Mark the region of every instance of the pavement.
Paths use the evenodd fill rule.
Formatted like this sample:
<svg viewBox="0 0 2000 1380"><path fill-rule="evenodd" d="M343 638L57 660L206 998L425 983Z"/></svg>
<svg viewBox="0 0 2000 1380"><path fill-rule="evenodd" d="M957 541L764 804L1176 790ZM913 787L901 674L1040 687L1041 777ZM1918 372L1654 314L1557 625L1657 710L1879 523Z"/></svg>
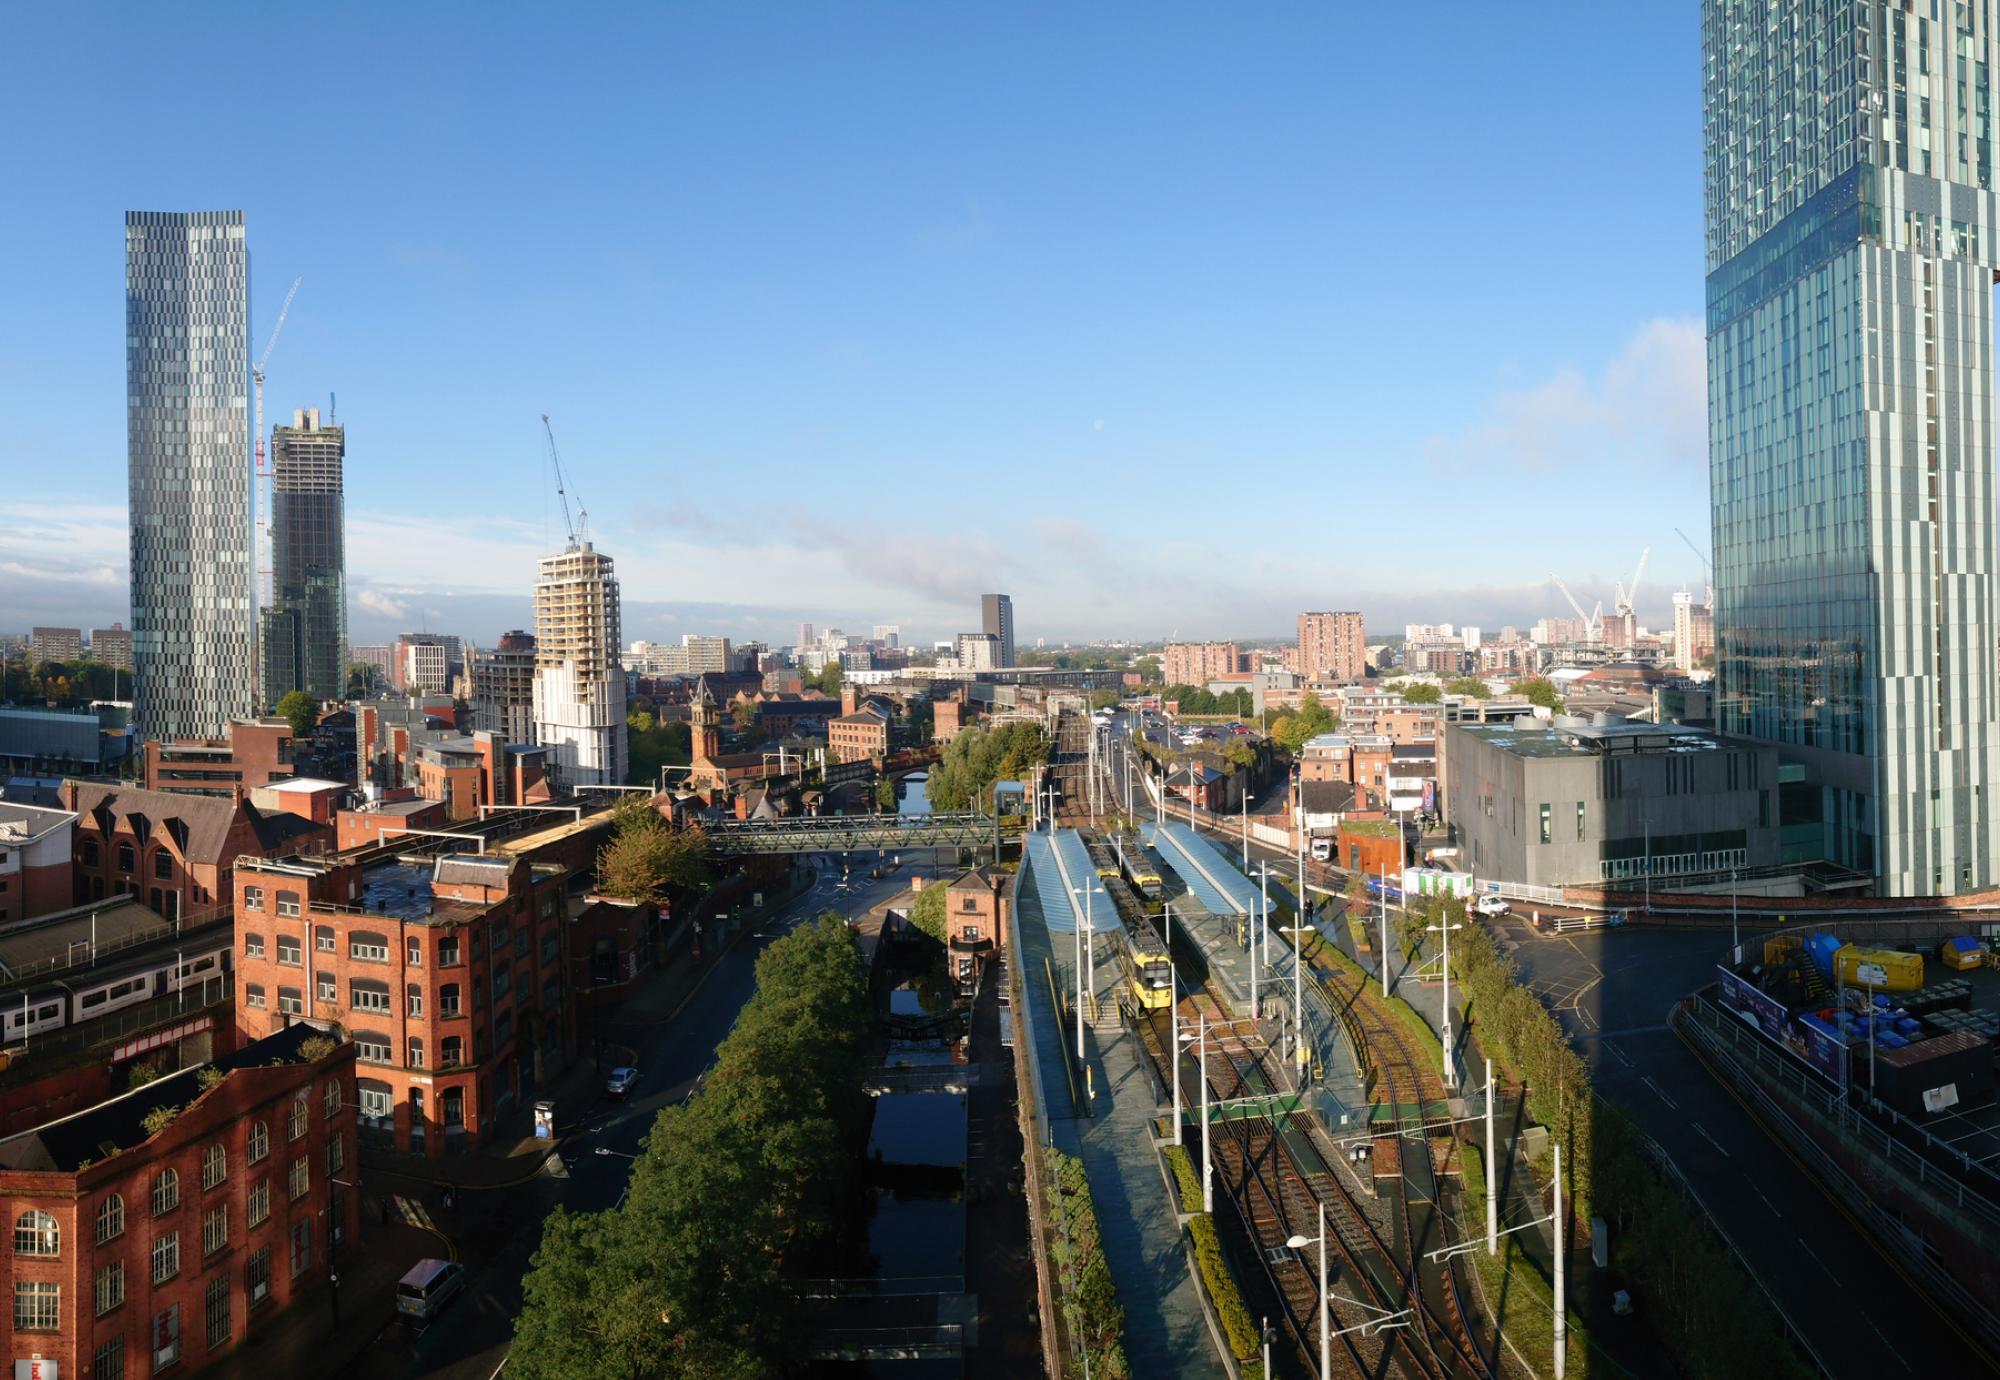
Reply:
<svg viewBox="0 0 2000 1380"><path fill-rule="evenodd" d="M635 1157L658 1111L692 1092L753 989L759 935L778 935L825 910L861 909L908 887L907 867L871 882L860 865L843 887L838 858L822 858L809 867L797 894L746 918L695 966L683 960L656 973L605 1019L606 1065L627 1059L641 1069L641 1081L623 1100L608 1096L588 1048L554 1084L559 1141L534 1141L525 1108L506 1132L483 1146L442 1161L365 1153L360 1164L366 1253L347 1252L339 1263L340 1325L335 1327L328 1290L272 1317L204 1375L260 1380L273 1374L309 1380L354 1375L489 1380L503 1364L521 1302L521 1283L541 1235L534 1227L559 1204L577 1212L607 1209L621 1201ZM394 1318L395 1285L411 1264L427 1256L457 1258L468 1266L466 1293L423 1334L406 1333Z"/></svg>

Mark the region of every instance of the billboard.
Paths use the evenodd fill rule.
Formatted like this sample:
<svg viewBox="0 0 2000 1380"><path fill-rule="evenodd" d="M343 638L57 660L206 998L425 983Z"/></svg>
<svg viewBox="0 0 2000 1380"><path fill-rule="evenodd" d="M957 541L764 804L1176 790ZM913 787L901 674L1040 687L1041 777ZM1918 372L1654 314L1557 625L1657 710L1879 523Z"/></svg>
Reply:
<svg viewBox="0 0 2000 1380"><path fill-rule="evenodd" d="M1724 966L1718 964L1720 1003L1783 1049L1845 1089L1847 1082L1846 1046L1835 1036L1805 1023L1791 1020L1785 1006Z"/></svg>

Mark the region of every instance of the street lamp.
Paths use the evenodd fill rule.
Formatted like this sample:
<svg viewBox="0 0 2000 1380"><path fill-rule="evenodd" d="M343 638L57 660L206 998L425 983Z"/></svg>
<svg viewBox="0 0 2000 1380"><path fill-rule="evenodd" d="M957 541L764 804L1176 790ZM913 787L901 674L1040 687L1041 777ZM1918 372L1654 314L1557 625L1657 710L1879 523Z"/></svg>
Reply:
<svg viewBox="0 0 2000 1380"><path fill-rule="evenodd" d="M636 1161L638 1155L620 1152L605 1146L595 1147L595 1154L599 1156L617 1157L629 1160Z"/></svg>
<svg viewBox="0 0 2000 1380"><path fill-rule="evenodd" d="M1083 1028L1083 1010L1087 980L1089 996L1094 1000L1094 919L1092 913L1091 888L1087 885L1070 889L1073 896L1080 895L1084 898L1084 922L1078 932L1078 1003L1077 1056L1080 1061L1084 1058ZM1085 929L1090 931L1088 941L1084 936ZM1089 968L1086 980L1086 964Z"/></svg>
<svg viewBox="0 0 2000 1380"><path fill-rule="evenodd" d="M1464 927L1462 922L1442 923L1427 926L1427 932L1436 932L1442 934L1442 956L1441 965L1443 982L1441 1015L1442 1029L1441 1055L1443 1080L1447 1087L1455 1083L1452 1049L1451 1012L1449 1001L1449 933Z"/></svg>
<svg viewBox="0 0 2000 1380"><path fill-rule="evenodd" d="M1210 1152L1210 1092L1206 1072L1206 1057L1207 1041L1205 1012L1199 1014L1199 1036L1180 1035L1178 1039L1180 1043L1197 1043L1202 1097L1202 1184L1204 1212L1213 1213L1212 1188L1212 1158ZM1177 1044L1174 1057L1177 1065L1180 1057L1180 1051Z"/></svg>
<svg viewBox="0 0 2000 1380"><path fill-rule="evenodd" d="M1301 1071L1306 1067L1307 1059L1303 1022L1303 945L1305 936L1313 931L1310 925L1301 924L1280 928L1282 932L1293 934L1295 992L1294 1033L1295 1061ZM1303 1082L1302 1076L1298 1081Z"/></svg>
<svg viewBox="0 0 2000 1380"><path fill-rule="evenodd" d="M1320 1345L1319 1373L1323 1380L1331 1379L1331 1341L1333 1337L1359 1331L1372 1333L1394 1327L1405 1327L1413 1309L1390 1311L1344 1296L1338 1296L1344 1302L1377 1315L1361 1323L1335 1331L1331 1328L1330 1300L1335 1296L1331 1294L1328 1275L1327 1252L1328 1233L1324 1199L1318 1202L1319 1230L1317 1238L1300 1235L1291 1235L1286 1244L1290 1249L1298 1250L1317 1243L1319 1256L1318 1293L1319 1297Z"/></svg>
<svg viewBox="0 0 2000 1380"><path fill-rule="evenodd" d="M1180 1069L1181 1035L1178 1023L1178 988L1177 967L1174 963L1169 946L1168 958L1170 969L1170 1009L1173 1121L1173 1136L1175 1147L1183 1146L1183 1119L1181 1110Z"/></svg>

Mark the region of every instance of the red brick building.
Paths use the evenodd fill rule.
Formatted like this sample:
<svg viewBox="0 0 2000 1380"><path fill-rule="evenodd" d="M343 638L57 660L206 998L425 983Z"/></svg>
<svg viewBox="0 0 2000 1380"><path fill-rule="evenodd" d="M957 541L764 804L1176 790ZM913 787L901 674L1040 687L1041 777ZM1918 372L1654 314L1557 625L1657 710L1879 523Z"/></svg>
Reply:
<svg viewBox="0 0 2000 1380"><path fill-rule="evenodd" d="M70 811L0 801L0 924L46 914L73 905L74 886L72 857L76 816Z"/></svg>
<svg viewBox="0 0 2000 1380"><path fill-rule="evenodd" d="M970 870L949 884L946 911L948 947L952 961L954 979L962 986L976 983L979 967L1004 950L1011 875L986 865Z"/></svg>
<svg viewBox="0 0 2000 1380"><path fill-rule="evenodd" d="M143 744L140 782L144 787L162 791L217 795L241 794L293 775L293 732L289 721L280 718L234 720L227 725L226 738L148 741Z"/></svg>
<svg viewBox="0 0 2000 1380"><path fill-rule="evenodd" d="M890 714L883 706L871 702L860 705L854 712L837 717L828 724L828 748L843 763L873 760L886 757L889 749Z"/></svg>
<svg viewBox="0 0 2000 1380"><path fill-rule="evenodd" d="M425 799L443 803L446 820L456 822L478 818L481 808L545 802L552 797L546 776L546 750L538 746L510 744L501 733L480 730L469 735L437 739L419 747L415 764L417 793Z"/></svg>
<svg viewBox="0 0 2000 1380"><path fill-rule="evenodd" d="M410 798L379 801L361 808L338 812L336 823L336 849L342 853L383 841L411 830L441 830L447 822L444 803L435 799Z"/></svg>
<svg viewBox="0 0 2000 1380"><path fill-rule="evenodd" d="M206 913L229 901L231 871L239 857L272 855L328 847L334 831L305 817L284 811L265 812L241 797L153 791L113 784L66 781L61 789L64 807L76 813L72 860L75 904L83 904L121 894L132 894L169 919Z"/></svg>
<svg viewBox="0 0 2000 1380"><path fill-rule="evenodd" d="M13 1247L0 1266L14 1299L5 1349L18 1363L38 1354L65 1375L107 1380L148 1376L173 1366L190 1372L229 1350L327 1279L330 1265L360 1246L360 1198L351 1189L357 1165L354 1047L301 1024L214 1062L180 1071L69 1116L0 1140L0 1204L14 1226Z"/></svg>
<svg viewBox="0 0 2000 1380"><path fill-rule="evenodd" d="M429 862L399 862L393 846L319 858L246 859L237 866L234 890L238 1029L249 1037L278 1030L301 1016L342 1025L356 1045L361 1126L365 1135L397 1150L441 1156L491 1132L503 1114L552 1080L573 1050L573 1024L566 971L565 867L498 853L441 857Z"/></svg>
<svg viewBox="0 0 2000 1380"><path fill-rule="evenodd" d="M1342 683L1359 681L1365 678L1367 661L1363 618L1359 612L1302 612L1297 619L1298 643L1290 659L1289 668L1308 680L1325 680Z"/></svg>

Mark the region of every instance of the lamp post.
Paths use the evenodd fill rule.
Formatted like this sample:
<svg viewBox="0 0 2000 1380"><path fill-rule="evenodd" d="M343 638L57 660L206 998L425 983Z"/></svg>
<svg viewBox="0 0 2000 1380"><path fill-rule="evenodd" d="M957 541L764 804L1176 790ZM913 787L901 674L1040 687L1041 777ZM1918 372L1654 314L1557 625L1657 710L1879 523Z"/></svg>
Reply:
<svg viewBox="0 0 2000 1380"><path fill-rule="evenodd" d="M1091 887L1087 885L1070 889L1073 895L1080 895L1084 901L1084 925L1080 933L1079 982L1080 1002L1085 992L1093 1002L1095 995L1094 970L1094 922ZM1078 1057L1083 1058L1081 1015L1079 1021Z"/></svg>
<svg viewBox="0 0 2000 1380"><path fill-rule="evenodd" d="M1497 1254L1497 1187L1501 1178L1495 1157L1495 1098L1492 1068L1492 1062L1489 1057L1485 1062L1486 1095L1485 1099L1486 1167L1489 1180L1486 1195L1486 1211L1489 1255Z"/></svg>
<svg viewBox="0 0 2000 1380"><path fill-rule="evenodd" d="M1390 994L1390 958L1388 918L1388 873L1386 867L1381 874L1380 902L1381 961L1380 978L1383 999L1387 1000Z"/></svg>
<svg viewBox="0 0 2000 1380"><path fill-rule="evenodd" d="M1732 886L1731 894L1732 910L1732 961L1741 962L1741 951L1738 912L1738 869L1732 868L1731 872Z"/></svg>
<svg viewBox="0 0 2000 1380"><path fill-rule="evenodd" d="M1303 1003L1302 999L1303 983L1303 944L1305 935L1311 932L1311 926L1301 924L1288 927L1280 927L1283 931L1293 935L1295 984L1294 1037L1295 1061L1301 1072L1300 1083L1303 1083L1303 1071L1307 1064L1307 1056L1303 1023Z"/></svg>
<svg viewBox="0 0 2000 1380"><path fill-rule="evenodd" d="M1558 1140L1554 1143L1553 1178L1553 1370L1556 1380L1563 1380L1566 1369L1566 1316L1565 1297L1564 1220L1562 1202L1561 1145Z"/></svg>
<svg viewBox="0 0 2000 1380"><path fill-rule="evenodd" d="M1183 1035L1179 1037L1182 1042L1192 1041L1197 1043L1202 1099L1202 1184L1204 1212L1213 1213L1212 1176L1212 1159L1210 1151L1210 1093L1206 1072L1206 1018L1204 1012L1199 1014L1199 1035L1192 1037ZM1176 1064L1179 1058L1178 1045L1175 1054Z"/></svg>
<svg viewBox="0 0 2000 1380"><path fill-rule="evenodd" d="M1318 1201L1319 1231L1316 1239L1319 1252L1319 1274L1318 1278L1320 1349L1319 1373L1322 1380L1331 1380L1331 1339L1355 1331L1367 1331L1406 1326L1412 1309L1392 1311L1342 1296L1342 1301L1377 1315L1359 1324L1336 1331L1331 1326L1330 1302L1332 1298L1327 1261L1327 1230L1325 1204L1323 1199ZM1286 1244L1290 1249L1299 1250L1315 1243L1315 1238L1302 1235L1291 1235Z"/></svg>
<svg viewBox="0 0 2000 1380"><path fill-rule="evenodd" d="M1447 1088L1455 1084L1451 1026L1451 1010L1449 1002L1449 932L1463 928L1463 922L1446 923L1427 926L1427 932L1439 932L1442 936L1442 949L1441 968L1443 982L1441 1012L1441 1035L1442 1079Z"/></svg>
<svg viewBox="0 0 2000 1380"><path fill-rule="evenodd" d="M1242 851L1243 867L1247 874L1249 869L1248 834L1247 822L1248 772L1247 767L1242 770L1243 779L1239 784L1239 796L1242 830Z"/></svg>

